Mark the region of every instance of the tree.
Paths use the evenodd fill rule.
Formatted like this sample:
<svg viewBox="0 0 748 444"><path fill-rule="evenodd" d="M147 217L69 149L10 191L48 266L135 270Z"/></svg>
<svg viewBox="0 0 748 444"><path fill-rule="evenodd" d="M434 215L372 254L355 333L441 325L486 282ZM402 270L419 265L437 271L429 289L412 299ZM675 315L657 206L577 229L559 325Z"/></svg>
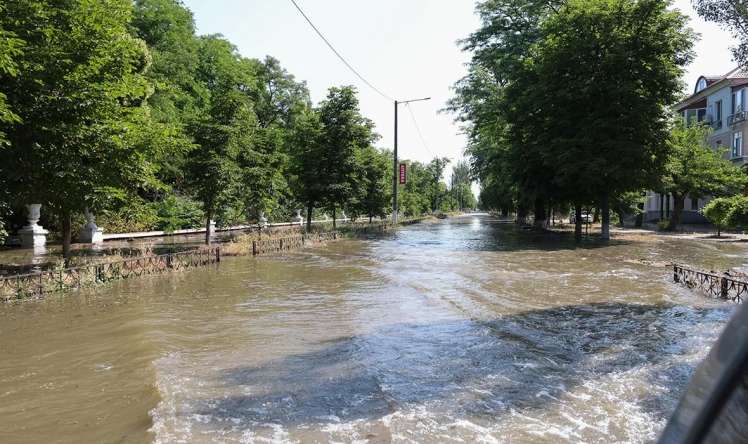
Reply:
<svg viewBox="0 0 748 444"><path fill-rule="evenodd" d="M39 202L50 208L61 220L64 257L69 258L71 239L71 215L88 207L94 207L134 186L157 186L154 175L159 160L171 146L171 129L152 123L147 100L149 85L144 75L150 60L145 44L130 35L128 25L132 15L132 3L128 0L69 0L54 2L43 0L12 0L4 3L5 11L0 16L0 27L23 42L22 51L14 56L18 76L2 78L0 90L7 98L7 103L20 120L6 129L9 146L3 149L0 171L18 203Z"/></svg>
<svg viewBox="0 0 748 444"><path fill-rule="evenodd" d="M675 230L680 221L686 197L699 198L710 195L715 196L722 196L735 194L748 183L748 178L740 167L736 166L724 157L725 151L713 149L707 144L708 137L711 131L709 127L705 125L686 124L680 120L674 122L668 140L670 150L662 179L662 191L672 194L674 203L669 222L668 229Z"/></svg>
<svg viewBox="0 0 748 444"><path fill-rule="evenodd" d="M241 156L251 149L256 121L249 97L245 92L250 89L253 78L245 68L233 45L218 36L209 36L200 38L199 59L197 78L209 93L205 107L188 127L197 147L189 153L186 166L186 180L188 187L203 205L206 224L205 244L210 244L210 226L213 218L222 208L236 204L240 199L242 176ZM255 161L250 157L247 162Z"/></svg>
<svg viewBox="0 0 748 444"><path fill-rule="evenodd" d="M320 121L323 129L321 136L322 168L324 191L323 197L325 205L332 212L334 229L336 225L336 209L345 207L349 199L356 194L356 159L358 151L372 145L378 136L373 131L373 123L361 115L355 88L350 86L330 88L327 97L319 106Z"/></svg>
<svg viewBox="0 0 748 444"><path fill-rule="evenodd" d="M717 237L721 236L721 232L724 228L729 227L728 216L733 205L732 198L720 197L722 198L716 198L712 200L701 210L703 215L717 228Z"/></svg>
<svg viewBox="0 0 748 444"><path fill-rule="evenodd" d="M692 0L692 4L699 15L706 20L718 23L731 32L734 38L738 40L738 45L732 49L734 59L743 67L748 66L748 5L744 1L728 0Z"/></svg>
<svg viewBox="0 0 748 444"><path fill-rule="evenodd" d="M387 173L390 166L389 161L391 157L373 147L369 146L359 151L359 157L357 160L357 167L358 171L356 176L359 183L356 188L359 190L359 196L353 208L356 213L368 216L370 224L374 216L385 217L391 199L390 186Z"/></svg>
<svg viewBox="0 0 748 444"><path fill-rule="evenodd" d="M133 17L131 22L132 32L139 38L146 42L153 61L146 74L154 90L147 100L153 111L153 119L182 130L178 133L182 137L177 142L181 148L180 152L173 152L160 167L159 178L179 191L184 181L184 154L192 148L191 139L186 132L187 126L197 119L201 108L205 108L209 93L205 85L198 81L197 71L199 62L198 51L201 42L196 35L193 14L178 0L135 0Z"/></svg>
<svg viewBox="0 0 748 444"><path fill-rule="evenodd" d="M315 110L310 109L300 115L296 121L290 137L290 143L295 149L291 158L292 188L297 198L306 207L306 224L307 230L311 230L311 226L314 209L318 207L324 200L325 192L325 181L323 175L326 167L322 142L324 128L319 113Z"/></svg>
<svg viewBox="0 0 748 444"><path fill-rule="evenodd" d="M726 222L728 226L736 228L739 227L745 229L748 225L748 196L741 195L737 195L732 197L731 207L726 217Z"/></svg>
<svg viewBox="0 0 748 444"><path fill-rule="evenodd" d="M441 182L446 166L451 162L447 157L437 158L432 159L426 167L426 169L430 177L430 181L425 185L424 191L430 202L430 209L432 213L440 209L442 200L446 193L446 185L442 184Z"/></svg>
<svg viewBox="0 0 748 444"><path fill-rule="evenodd" d="M517 133L516 138L527 143L522 157L536 156L545 167L543 172L552 176L551 184L571 199L595 199L602 214L602 238L609 239L610 201L617 194L638 190L651 185L663 167L667 155L666 108L679 97L682 68L691 58L691 33L686 27L687 18L678 12L669 10L667 2L656 0L629 1L625 0L570 0L542 24L542 39L533 45L517 80L509 85L507 95L511 105L510 122ZM537 159L531 159L526 165L538 165ZM583 96L585 106L579 106ZM541 186L543 194L550 193Z"/></svg>
<svg viewBox="0 0 748 444"><path fill-rule="evenodd" d="M7 31L0 27L0 78L11 77L16 77L18 74L18 67L15 61L16 57L22 54L22 49L24 44L23 40L17 38L15 33ZM4 130L5 126L19 122L19 118L10 108L7 102L7 97L4 93L0 91L0 147L7 143ZM0 4L0 14L5 14L6 12L4 7Z"/></svg>

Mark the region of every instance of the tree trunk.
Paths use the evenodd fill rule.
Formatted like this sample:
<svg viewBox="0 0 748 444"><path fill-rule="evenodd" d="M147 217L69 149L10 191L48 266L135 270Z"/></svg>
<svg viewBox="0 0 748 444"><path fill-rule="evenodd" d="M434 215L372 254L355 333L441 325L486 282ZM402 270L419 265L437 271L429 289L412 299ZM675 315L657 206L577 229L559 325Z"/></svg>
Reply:
<svg viewBox="0 0 748 444"><path fill-rule="evenodd" d="M620 208L617 208L615 211L617 216L618 216L619 221L618 226L622 228L624 228L624 219L625 215L624 211Z"/></svg>
<svg viewBox="0 0 748 444"><path fill-rule="evenodd" d="M509 207L507 206L503 206L501 209L501 217L503 218L507 218L509 214Z"/></svg>
<svg viewBox="0 0 748 444"><path fill-rule="evenodd" d="M539 197L535 199L534 206L534 228L544 228L546 219L545 206L545 201Z"/></svg>
<svg viewBox="0 0 748 444"><path fill-rule="evenodd" d="M527 221L527 217L528 213L527 207L523 204L520 204L519 206L518 204L516 223L520 225L525 225Z"/></svg>
<svg viewBox="0 0 748 444"><path fill-rule="evenodd" d="M636 218L635 225L636 228L640 228L643 226L644 216L644 203L639 203L638 205L639 213Z"/></svg>
<svg viewBox="0 0 748 444"><path fill-rule="evenodd" d="M211 241L211 228L212 212L213 211L210 210L206 211L205 239L205 243L206 245L210 245Z"/></svg>
<svg viewBox="0 0 748 444"><path fill-rule="evenodd" d="M333 227L333 231L337 230L336 229L336 208L337 207L333 206L332 211Z"/></svg>
<svg viewBox="0 0 748 444"><path fill-rule="evenodd" d="M369 224L373 223L372 222L373 216L372 214L369 214Z"/></svg>
<svg viewBox="0 0 748 444"><path fill-rule="evenodd" d="M575 225L574 236L576 241L580 241L582 237L582 223L583 225L582 216L582 209L581 204L576 203L575 206Z"/></svg>
<svg viewBox="0 0 748 444"><path fill-rule="evenodd" d="M311 232L312 221L312 217L313 209L314 207L312 203L307 204L306 224L306 228L307 232Z"/></svg>
<svg viewBox="0 0 748 444"><path fill-rule="evenodd" d="M680 223L681 219L682 212L684 208L685 200L685 194L681 195L673 193L673 208L670 214L670 217L668 225L668 231L675 231Z"/></svg>
<svg viewBox="0 0 748 444"><path fill-rule="evenodd" d="M600 222L600 218L601 210L598 205L598 207L596 207L594 212L593 219L592 223L598 223Z"/></svg>
<svg viewBox="0 0 748 444"><path fill-rule="evenodd" d="M62 230L63 253L63 257L64 261L66 267L70 265L71 251L72 236L71 219L71 213L67 210L63 210L61 214Z"/></svg>
<svg viewBox="0 0 748 444"><path fill-rule="evenodd" d="M604 240L610 240L610 217L609 198L608 194L604 194L601 199L600 204L599 212L601 213L601 238Z"/></svg>

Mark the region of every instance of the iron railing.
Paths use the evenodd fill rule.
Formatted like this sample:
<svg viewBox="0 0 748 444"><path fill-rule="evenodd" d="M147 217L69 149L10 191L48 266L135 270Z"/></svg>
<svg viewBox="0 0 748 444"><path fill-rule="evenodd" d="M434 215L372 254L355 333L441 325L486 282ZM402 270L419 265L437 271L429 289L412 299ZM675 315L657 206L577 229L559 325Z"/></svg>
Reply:
<svg viewBox="0 0 748 444"><path fill-rule="evenodd" d="M335 240L340 236L338 232L322 232L320 233L313 233L263 240L261 239L252 241L252 255L254 256L287 251L294 249L298 249L309 243L318 243Z"/></svg>
<svg viewBox="0 0 748 444"><path fill-rule="evenodd" d="M742 303L744 299L748 296L748 281L738 279L728 274L721 275L692 269L677 264L673 264L673 276L674 282L683 284L689 288L695 288L701 291L709 297L730 300L737 303Z"/></svg>
<svg viewBox="0 0 748 444"><path fill-rule="evenodd" d="M91 286L97 284L138 276L158 274L213 264L220 262L220 247L214 247L184 252L150 256L145 256L126 260L44 271L34 273L0 277L0 301L6 301L31 297L40 297L45 294Z"/></svg>

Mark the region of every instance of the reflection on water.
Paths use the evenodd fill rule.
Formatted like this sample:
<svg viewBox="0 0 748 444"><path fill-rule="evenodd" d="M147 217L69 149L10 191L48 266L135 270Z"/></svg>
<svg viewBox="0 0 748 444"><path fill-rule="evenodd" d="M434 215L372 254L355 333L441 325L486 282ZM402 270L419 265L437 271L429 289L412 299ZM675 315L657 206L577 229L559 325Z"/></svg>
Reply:
<svg viewBox="0 0 748 444"><path fill-rule="evenodd" d="M275 258L225 260L219 267L121 283L112 288L34 303L0 306L0 441L133 442L354 442L650 442L656 437L698 360L704 356L732 311L732 306L704 299L669 282L670 270L641 264L677 260L708 268L743 266L745 247L680 241L618 241L605 245L592 242L576 246L567 236L525 232L482 215L408 227L391 236L360 241L344 241Z"/></svg>

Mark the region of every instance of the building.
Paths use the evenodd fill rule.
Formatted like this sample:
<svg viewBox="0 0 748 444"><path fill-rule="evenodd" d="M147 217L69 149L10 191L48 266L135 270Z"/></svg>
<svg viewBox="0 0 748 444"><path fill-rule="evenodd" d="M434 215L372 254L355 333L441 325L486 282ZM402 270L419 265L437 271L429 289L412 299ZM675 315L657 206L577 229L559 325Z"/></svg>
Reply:
<svg viewBox="0 0 748 444"><path fill-rule="evenodd" d="M741 165L748 165L744 136L748 138L748 73L740 69L736 69L723 76L715 77L701 76L696 83L693 94L676 105L675 109L688 122L706 122L714 129L708 143L715 149L727 149L725 156L735 163ZM645 221L655 221L669 218L672 207L672 196L649 192L645 204ZM703 223L707 222L699 212L710 199L699 199L687 197L682 216L682 223Z"/></svg>

